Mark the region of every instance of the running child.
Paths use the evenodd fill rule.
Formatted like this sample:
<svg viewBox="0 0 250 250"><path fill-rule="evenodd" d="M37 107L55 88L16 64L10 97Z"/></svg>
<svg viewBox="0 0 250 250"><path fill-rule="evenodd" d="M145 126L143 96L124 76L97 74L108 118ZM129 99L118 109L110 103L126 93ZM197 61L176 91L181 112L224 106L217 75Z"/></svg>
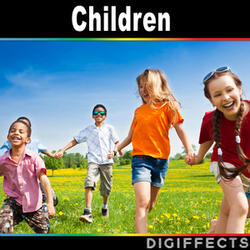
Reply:
<svg viewBox="0 0 250 250"><path fill-rule="evenodd" d="M242 83L238 76L233 73L229 67L221 67L206 75L203 80L205 97L208 98L211 103L217 109L212 111L205 113L201 126L199 142L200 146L197 156L191 159L191 161L186 160L190 165L199 163L210 148L214 142L215 143L211 157L210 171L215 175L217 183L221 186L224 196L221 203L219 216L214 229L209 232L222 233L244 233L244 228L249 206L249 199L247 199L245 192L250 183L250 116L250 100L242 100Z"/></svg>
<svg viewBox="0 0 250 250"><path fill-rule="evenodd" d="M24 219L32 229L37 233L49 233L50 229L49 218L52 218L55 214L55 210L53 204L53 196L51 190L50 183L46 174L46 169L43 161L39 156L28 149L26 149L26 144L30 141L31 129L24 121L16 121L10 126L7 138L11 144L11 149L5 154L0 157L0 176L4 176L3 185L4 192L7 196L0 212L0 233L13 233L13 227ZM45 192L47 199L47 205L42 203L42 193L39 184L39 179Z"/></svg>
<svg viewBox="0 0 250 250"><path fill-rule="evenodd" d="M165 177L168 169L168 159L170 152L169 129L174 127L187 152L187 161L193 154L193 150L182 124L184 120L178 110L177 105L179 103L171 91L169 87L164 73L158 70L148 69L137 77L137 84L139 93L143 104L135 110L134 117L128 135L118 147L118 152L122 155L122 149L132 142L133 149L132 152L132 181L136 198L136 204L135 225L137 233L147 233L147 220L148 214L155 205L160 189L164 184Z"/></svg>
<svg viewBox="0 0 250 250"><path fill-rule="evenodd" d="M37 140L33 140L29 139L31 140L27 143L26 148L37 154L41 153L53 158L55 158L55 155L47 150L48 149ZM9 140L7 140L0 148L0 156L8 152L11 148L11 144ZM31 129L31 121L26 117L22 116L17 119L18 122L19 120L25 122ZM53 187L51 190L53 194L53 199L54 205L55 207L58 203L58 199L53 189ZM45 193L40 185L42 193L43 201L44 202L46 202L46 197Z"/></svg>
<svg viewBox="0 0 250 250"><path fill-rule="evenodd" d="M113 126L103 123L107 116L107 111L105 106L101 104L97 104L93 109L92 114L92 118L94 119L95 123L91 125L80 131L78 135L63 148L56 153L56 157L58 158L62 157L65 151L73 147L78 144L83 142L87 142L88 148L88 160L87 175L85 181L85 199L86 207L84 211L83 215L80 216L80 221L92 223L93 222L92 207L91 209L93 192L95 189L100 175L101 184L100 182L100 193L103 198L102 216L107 217L109 216L108 201L109 196L111 192L112 186L112 172L113 158L117 152L117 148L119 141L119 139Z"/></svg>

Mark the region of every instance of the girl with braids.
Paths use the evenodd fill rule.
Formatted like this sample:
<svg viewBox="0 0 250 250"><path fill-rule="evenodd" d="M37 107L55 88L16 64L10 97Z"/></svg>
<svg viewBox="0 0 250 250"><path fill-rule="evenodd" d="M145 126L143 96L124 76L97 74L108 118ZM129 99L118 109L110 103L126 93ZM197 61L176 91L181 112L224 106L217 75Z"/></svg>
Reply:
<svg viewBox="0 0 250 250"><path fill-rule="evenodd" d="M190 161L185 161L191 165L199 163L212 145L214 142L213 152L211 158L210 172L213 172L224 193L224 197L221 203L219 219L217 221L213 221L214 227L210 232L219 233L244 233L244 228L245 222L248 212L249 203L245 194L246 189L249 187L250 181L250 100L242 100L242 84L238 76L231 72L230 67L222 67L207 74L203 81L205 95L216 109L216 110L206 113L203 119L199 139L200 146L198 154Z"/></svg>
<svg viewBox="0 0 250 250"><path fill-rule="evenodd" d="M168 167L168 159L170 151L170 145L168 133L170 128L174 127L187 152L187 157L193 158L193 150L182 124L183 119L177 108L178 101L176 100L167 83L165 75L160 70L147 69L137 77L137 84L139 93L143 104L135 110L133 121L129 131L128 135L118 147L119 154L122 154L121 150L132 142L133 146L132 155L132 185L133 183L136 199L136 204L135 225L137 233L147 233L147 218L148 214L154 206L161 187L163 186Z"/></svg>

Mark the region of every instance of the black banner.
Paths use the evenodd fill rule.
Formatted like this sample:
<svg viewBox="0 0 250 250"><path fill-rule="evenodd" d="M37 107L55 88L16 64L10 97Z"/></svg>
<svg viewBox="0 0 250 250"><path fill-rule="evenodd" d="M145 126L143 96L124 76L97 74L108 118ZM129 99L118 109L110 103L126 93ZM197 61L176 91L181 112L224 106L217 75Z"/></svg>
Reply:
<svg viewBox="0 0 250 250"><path fill-rule="evenodd" d="M9 2L1 4L0 27L1 38L109 38L124 37L137 38L176 38L180 37L191 38L246 38L250 37L249 24L250 26L250 17L247 2L236 5L227 2L227 4L219 2L214 3L210 1L205 3L201 1L195 4L188 1L181 2L173 1L158 1L160 0L142 2L125 0L113 0L107 1L98 0L59 1L55 0L53 1L36 1L31 3L22 1L16 2Z"/></svg>
<svg viewBox="0 0 250 250"><path fill-rule="evenodd" d="M49 243L56 244L58 243L63 244L64 247L71 247L73 242L77 244L78 243L88 244L88 246L92 248L105 246L109 249L117 249L121 248L127 249L131 248L144 249L209 249L249 249L250 243L250 236L248 235L202 235L187 235L183 236L173 235L174 236L169 235L155 236L156 235L148 236L80 236L82 235L74 236L59 236L55 235L47 236L24 236L21 235L17 236L6 236L8 237L0 236L1 243L3 241L3 243L7 243L6 241L11 241L15 240L15 243L26 241L30 244L35 241L37 242L47 240L46 244Z"/></svg>

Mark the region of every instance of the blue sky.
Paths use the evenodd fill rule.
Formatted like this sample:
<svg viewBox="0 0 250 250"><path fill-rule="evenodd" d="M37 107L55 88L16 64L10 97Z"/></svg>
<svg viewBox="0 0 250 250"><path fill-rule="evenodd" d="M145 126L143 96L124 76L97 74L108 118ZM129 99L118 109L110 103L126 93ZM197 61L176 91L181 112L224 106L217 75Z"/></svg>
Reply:
<svg viewBox="0 0 250 250"><path fill-rule="evenodd" d="M184 126L190 138L192 144L198 145L199 130L202 118L205 112L213 108L203 94L202 78L210 71L221 66L229 65L235 73L239 76L243 83L244 98L249 99L250 83L250 41L244 41L0 41L0 141L5 142L9 126L18 116L26 116L30 118L32 123L32 138L37 139L50 150L59 149L67 143L82 129L93 122L91 112L94 105L98 103L104 104L108 110L108 115L106 122L115 126L121 140L127 135L133 116L134 110L142 103L137 94L136 77L147 68L156 68L165 72L171 89L182 105L180 111L184 118ZM174 130L170 130L171 156L182 151L182 146ZM68 152L75 152L86 153L86 145L80 144Z"/></svg>

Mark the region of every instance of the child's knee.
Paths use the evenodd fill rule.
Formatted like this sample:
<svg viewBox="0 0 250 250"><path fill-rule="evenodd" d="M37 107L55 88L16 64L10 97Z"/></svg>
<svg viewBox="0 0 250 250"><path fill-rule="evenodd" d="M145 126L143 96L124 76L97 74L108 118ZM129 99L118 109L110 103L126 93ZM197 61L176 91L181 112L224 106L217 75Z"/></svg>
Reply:
<svg viewBox="0 0 250 250"><path fill-rule="evenodd" d="M13 233L13 212L9 205L4 205L2 209L0 211L0 233Z"/></svg>
<svg viewBox="0 0 250 250"><path fill-rule="evenodd" d="M233 204L231 208L233 210L239 215L242 216L247 216L248 214L249 206L248 208L248 204L249 203L245 202L241 201L243 202L235 203Z"/></svg>

